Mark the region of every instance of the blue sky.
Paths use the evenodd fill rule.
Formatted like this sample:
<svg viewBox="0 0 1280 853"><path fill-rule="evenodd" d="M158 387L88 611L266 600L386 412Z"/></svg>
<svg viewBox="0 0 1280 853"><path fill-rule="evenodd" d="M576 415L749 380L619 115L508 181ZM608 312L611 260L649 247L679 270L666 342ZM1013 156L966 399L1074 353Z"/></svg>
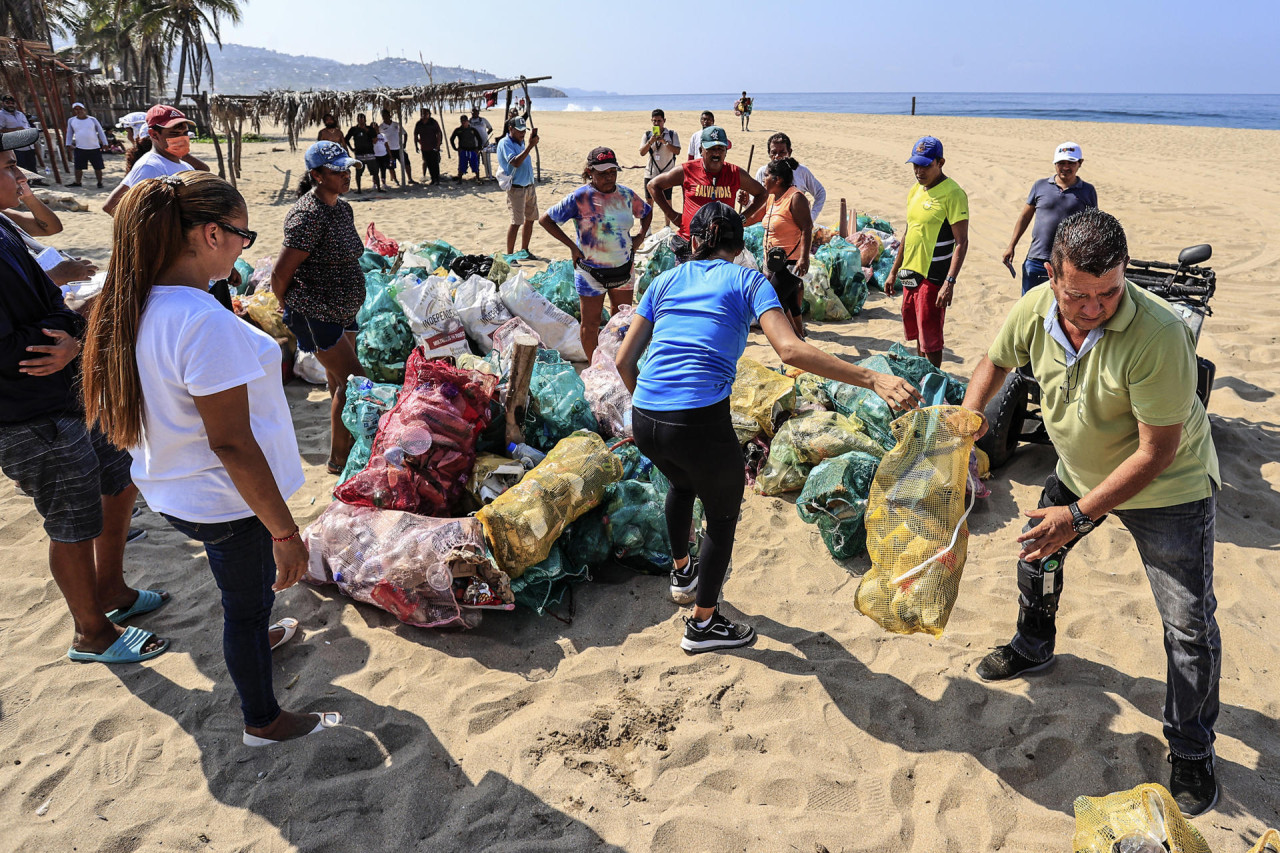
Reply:
<svg viewBox="0 0 1280 853"><path fill-rule="evenodd" d="M361 63L389 54L479 69L502 75L554 75L550 84L631 94L733 91L1026 92L1277 93L1280 89L1280 52L1275 49L1278 26L1274 0L1241 0L1220 4L1142 0L1078 0L1055 3L977 0L854 3L843 0L736 0L708 3L654 2L609 3L422 0L380 0L354 5L344 0L245 0L242 25L224 30L224 41Z"/></svg>

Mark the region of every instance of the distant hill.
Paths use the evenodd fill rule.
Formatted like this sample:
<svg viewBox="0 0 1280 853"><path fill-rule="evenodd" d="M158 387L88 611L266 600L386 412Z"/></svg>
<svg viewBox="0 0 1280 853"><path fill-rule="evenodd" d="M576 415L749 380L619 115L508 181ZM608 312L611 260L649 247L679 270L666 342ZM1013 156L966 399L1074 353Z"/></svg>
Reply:
<svg viewBox="0 0 1280 853"><path fill-rule="evenodd" d="M215 44L209 44L214 70L213 91L226 94L251 94L274 88L351 90L383 85L392 87L427 84L427 75L419 61L400 58L386 58L363 64L348 64L318 57L290 55L266 49L226 43L220 51ZM459 67L437 67L432 68L435 82L467 82L484 83L507 78ZM547 86L530 86L532 97L566 97L564 92ZM536 74L538 70L530 68L529 72Z"/></svg>

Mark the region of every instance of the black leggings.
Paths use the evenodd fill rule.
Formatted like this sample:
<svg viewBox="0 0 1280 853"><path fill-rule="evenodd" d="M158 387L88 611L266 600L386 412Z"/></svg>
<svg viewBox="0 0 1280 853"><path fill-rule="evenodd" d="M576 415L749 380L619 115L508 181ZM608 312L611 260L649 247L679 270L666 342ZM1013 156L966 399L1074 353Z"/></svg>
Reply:
<svg viewBox="0 0 1280 853"><path fill-rule="evenodd" d="M666 499L665 514L674 559L686 557L695 498L701 498L705 510L706 530L699 556L698 583L695 602L698 607L713 608L717 604L729 563L745 485L744 460L731 422L729 398L698 409L672 411L650 411L633 406L633 426L636 445L670 481L671 489Z"/></svg>

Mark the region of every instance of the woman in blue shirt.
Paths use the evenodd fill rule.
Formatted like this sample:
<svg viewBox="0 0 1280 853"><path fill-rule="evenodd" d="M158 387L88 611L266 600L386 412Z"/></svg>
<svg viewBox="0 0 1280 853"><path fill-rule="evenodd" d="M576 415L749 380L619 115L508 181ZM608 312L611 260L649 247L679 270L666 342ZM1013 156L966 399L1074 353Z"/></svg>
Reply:
<svg viewBox="0 0 1280 853"><path fill-rule="evenodd" d="M767 339L785 363L825 377L871 389L897 410L915 407L920 394L905 380L848 363L798 339L771 286L761 273L731 263L744 247L742 218L730 207L717 201L703 206L691 221L693 260L658 277L645 293L615 362L633 398L634 442L672 484L665 507L674 560L670 591L677 604L695 603L693 617L688 617L681 645L689 653L744 646L755 640L754 628L727 619L715 609L730 559L745 481L743 458L730 418L730 392L753 319L758 318ZM706 531L698 561L691 561L686 548L695 498L701 498L706 514ZM642 371L637 364L647 345L650 353Z"/></svg>

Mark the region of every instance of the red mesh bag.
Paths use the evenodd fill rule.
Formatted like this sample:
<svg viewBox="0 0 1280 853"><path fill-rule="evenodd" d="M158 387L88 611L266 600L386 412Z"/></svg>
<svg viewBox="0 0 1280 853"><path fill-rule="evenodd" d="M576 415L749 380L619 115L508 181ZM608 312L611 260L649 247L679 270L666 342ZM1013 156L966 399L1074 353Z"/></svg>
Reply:
<svg viewBox="0 0 1280 853"><path fill-rule="evenodd" d="M397 241L390 239L376 228L374 223L370 222L366 229L365 240L365 248L376 252L386 257L395 258L399 251L399 246Z"/></svg>
<svg viewBox="0 0 1280 853"><path fill-rule="evenodd" d="M437 516L448 516L464 489L475 461L477 437L490 422L490 403L497 392L497 376L461 369L444 360L427 360L420 347L412 352L407 362L405 383L394 406L381 420L367 467L334 489L335 498L348 504Z"/></svg>

